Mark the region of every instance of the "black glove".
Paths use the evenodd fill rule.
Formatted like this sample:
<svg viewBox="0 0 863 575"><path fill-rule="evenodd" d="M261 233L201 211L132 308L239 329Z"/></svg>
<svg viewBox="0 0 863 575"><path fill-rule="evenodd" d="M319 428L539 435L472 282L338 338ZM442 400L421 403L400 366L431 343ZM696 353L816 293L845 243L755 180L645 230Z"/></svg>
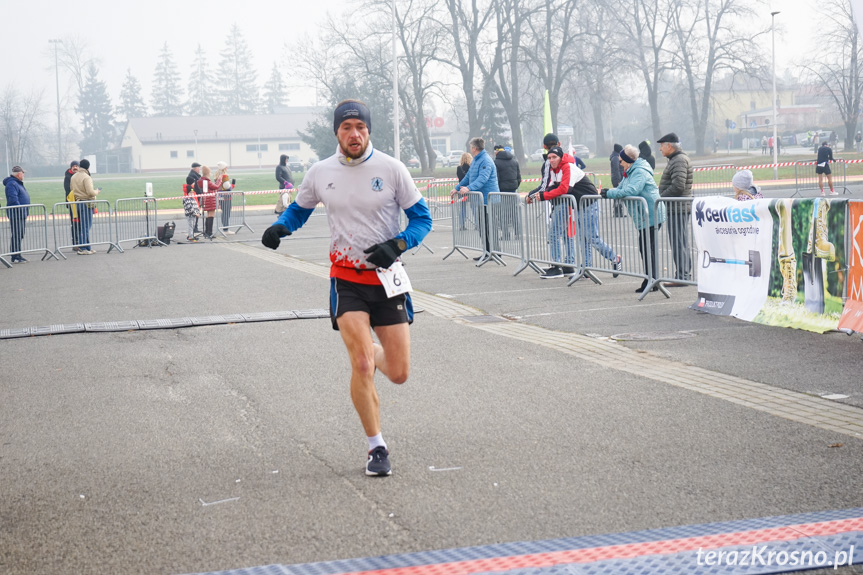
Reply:
<svg viewBox="0 0 863 575"><path fill-rule="evenodd" d="M391 239L385 242L374 245L364 250L364 254L368 254L367 261L380 268L389 268L404 250L399 247L400 242L406 248L404 240Z"/></svg>
<svg viewBox="0 0 863 575"><path fill-rule="evenodd" d="M263 245L274 250L275 250L280 246L281 237L291 235L292 232L286 227L280 224L275 224L267 229L263 234L261 240Z"/></svg>
<svg viewBox="0 0 863 575"><path fill-rule="evenodd" d="M607 198L607 194L609 190L608 188L601 188L600 193L601 197L603 198Z"/></svg>

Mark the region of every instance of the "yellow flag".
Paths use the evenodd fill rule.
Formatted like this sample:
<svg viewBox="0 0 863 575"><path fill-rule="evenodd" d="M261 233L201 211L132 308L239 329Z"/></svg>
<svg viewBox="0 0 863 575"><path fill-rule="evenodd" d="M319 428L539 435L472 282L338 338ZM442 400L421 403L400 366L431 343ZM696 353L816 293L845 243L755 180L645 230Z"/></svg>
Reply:
<svg viewBox="0 0 863 575"><path fill-rule="evenodd" d="M546 89L544 99L544 134L553 133L553 126L551 114L549 93Z"/></svg>

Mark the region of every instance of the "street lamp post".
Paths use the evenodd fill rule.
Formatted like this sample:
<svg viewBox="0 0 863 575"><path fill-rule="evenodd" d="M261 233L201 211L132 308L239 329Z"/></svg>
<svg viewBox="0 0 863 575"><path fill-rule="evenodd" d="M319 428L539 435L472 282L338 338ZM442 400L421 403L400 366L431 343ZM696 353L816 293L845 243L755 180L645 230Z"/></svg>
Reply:
<svg viewBox="0 0 863 575"><path fill-rule="evenodd" d="M398 92L398 86L399 82L398 77L397 42L397 29L396 0L392 0L392 36L393 56L392 60L393 72L393 112L394 134L394 157L400 161L399 107Z"/></svg>
<svg viewBox="0 0 863 575"><path fill-rule="evenodd" d="M58 45L63 43L61 39L50 39L49 43L54 45L55 59L56 100L57 102L57 120L58 124L57 128L58 148L58 164L62 165L63 163L61 128L61 113L60 106L59 83L58 49Z"/></svg>
<svg viewBox="0 0 863 575"><path fill-rule="evenodd" d="M775 11L771 13L772 52L772 70L773 92L772 112L773 132L773 144L774 181L778 179L778 158L779 142L777 138L777 104L776 81L775 53L775 16L781 12Z"/></svg>

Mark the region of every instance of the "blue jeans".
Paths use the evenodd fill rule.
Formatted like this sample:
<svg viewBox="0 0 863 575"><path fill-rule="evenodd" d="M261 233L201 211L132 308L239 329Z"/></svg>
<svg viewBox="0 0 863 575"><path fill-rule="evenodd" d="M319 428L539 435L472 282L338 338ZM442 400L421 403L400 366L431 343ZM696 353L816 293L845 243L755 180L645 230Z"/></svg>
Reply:
<svg viewBox="0 0 863 575"><path fill-rule="evenodd" d="M567 230L569 219L569 211L568 206L560 204L554 207L552 213L548 233L551 259L555 262L565 263L569 267L574 266L575 262L575 240L567 235ZM561 259L561 240L563 241L566 252L566 260Z"/></svg>
<svg viewBox="0 0 863 575"><path fill-rule="evenodd" d="M78 203L77 208L79 222L78 239L81 245L79 247L84 250L89 250L92 248L89 244L90 239L89 236L90 229L92 225L93 209L90 205Z"/></svg>
<svg viewBox="0 0 863 575"><path fill-rule="evenodd" d="M599 204L595 202L588 204L580 214L579 223L582 236L585 256L585 266L592 266L592 247L596 249L603 257L614 263L617 259L617 255L614 251L601 237L599 233Z"/></svg>

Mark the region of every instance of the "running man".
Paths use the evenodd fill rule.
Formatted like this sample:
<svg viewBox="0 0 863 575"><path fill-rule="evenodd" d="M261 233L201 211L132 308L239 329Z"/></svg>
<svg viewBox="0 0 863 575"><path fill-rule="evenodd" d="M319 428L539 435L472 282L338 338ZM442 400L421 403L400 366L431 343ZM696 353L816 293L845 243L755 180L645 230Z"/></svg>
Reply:
<svg viewBox="0 0 863 575"><path fill-rule="evenodd" d="M331 236L330 306L333 329L340 331L351 361L352 371L350 386L351 397L368 439L367 476L387 476L391 474L388 449L381 432L379 405L374 379L376 368L396 385L407 381L410 363L410 336L408 326L413 320L412 302L408 292L389 297L381 280L403 272L398 258L405 251L420 244L432 227L430 211L405 166L399 161L373 148L369 138L372 126L369 108L359 100L344 100L335 108L333 128L338 141L336 154L313 165L306 174L295 200L263 235L262 243L273 250L278 248L281 238L290 235L306 222L319 202L325 204ZM405 230L399 234L399 210L405 210L409 223ZM372 328L380 343L372 342ZM392 284L404 284L400 279Z"/></svg>

